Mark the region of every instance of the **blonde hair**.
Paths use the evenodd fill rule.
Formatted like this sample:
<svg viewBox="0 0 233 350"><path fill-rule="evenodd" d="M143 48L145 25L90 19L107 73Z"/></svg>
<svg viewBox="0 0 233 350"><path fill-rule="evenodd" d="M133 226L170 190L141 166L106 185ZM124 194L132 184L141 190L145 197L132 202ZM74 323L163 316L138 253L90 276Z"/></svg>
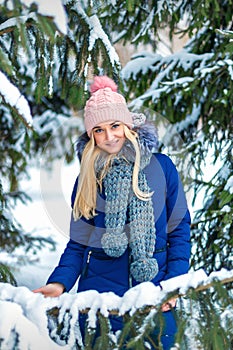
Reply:
<svg viewBox="0 0 233 350"><path fill-rule="evenodd" d="M89 219L96 215L97 185L98 185L102 191L102 181L105 176L115 157L115 153L108 156L103 169L99 177L97 179L95 168L95 164L99 157L101 157L102 150L95 145L94 137L92 132L89 140L84 149L82 156L80 167L80 172L77 190L73 208L73 215L75 220L76 220L83 216L87 219ZM140 190L138 186L138 176L140 168L140 159L141 155L137 139L138 137L137 133L124 125L124 130L125 136L132 144L135 150L135 159L132 177L132 185L133 191L138 198L145 201L148 200L152 196L153 192L145 193Z"/></svg>

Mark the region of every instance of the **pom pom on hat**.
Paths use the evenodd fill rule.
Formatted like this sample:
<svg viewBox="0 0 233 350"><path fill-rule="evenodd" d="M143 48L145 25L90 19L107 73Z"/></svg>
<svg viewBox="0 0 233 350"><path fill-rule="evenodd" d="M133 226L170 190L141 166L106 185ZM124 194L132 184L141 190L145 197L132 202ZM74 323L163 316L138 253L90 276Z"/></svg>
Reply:
<svg viewBox="0 0 233 350"><path fill-rule="evenodd" d="M113 80L106 76L95 76L94 78L94 82L91 84L90 89L91 94L92 94L101 89L108 88L110 88L113 92L117 92L118 87L117 86Z"/></svg>
<svg viewBox="0 0 233 350"><path fill-rule="evenodd" d="M90 136L92 129L100 123L111 121L119 121L125 124L130 128L134 127L133 126L133 122L132 113L128 109L125 99L121 94L117 93L117 86L113 80L106 76L95 76L93 84L90 85L91 96L87 102L84 111L84 122L86 130L89 136Z"/></svg>

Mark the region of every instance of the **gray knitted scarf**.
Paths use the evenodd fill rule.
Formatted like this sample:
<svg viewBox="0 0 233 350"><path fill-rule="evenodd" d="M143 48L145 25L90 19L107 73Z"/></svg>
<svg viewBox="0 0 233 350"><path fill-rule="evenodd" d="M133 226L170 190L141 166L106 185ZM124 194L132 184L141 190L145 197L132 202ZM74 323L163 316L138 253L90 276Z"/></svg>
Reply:
<svg viewBox="0 0 233 350"><path fill-rule="evenodd" d="M151 197L145 201L140 199L133 193L132 186L132 176L135 157L135 153L130 142L126 140L124 146L113 161L103 181L106 199L105 206L105 221L106 231L102 237L101 244L106 254L112 257L119 257L124 253L129 245L131 253L130 273L135 280L139 282L148 281L152 280L158 273L158 267L157 262L153 255L156 239L156 235L153 206ZM141 152L141 161L138 179L138 186L141 191L146 193L151 192L145 174L143 170L150 160L152 154L150 150L141 143L139 137L139 144ZM100 164L96 166L100 170ZM129 233L125 231L129 228Z"/></svg>

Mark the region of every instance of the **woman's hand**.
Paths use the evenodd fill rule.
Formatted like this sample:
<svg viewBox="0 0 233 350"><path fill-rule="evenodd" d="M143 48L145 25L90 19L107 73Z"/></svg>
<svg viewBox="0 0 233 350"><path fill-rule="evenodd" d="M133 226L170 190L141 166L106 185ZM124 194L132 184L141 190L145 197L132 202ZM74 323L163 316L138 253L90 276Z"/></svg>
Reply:
<svg viewBox="0 0 233 350"><path fill-rule="evenodd" d="M176 304L177 298L173 298L171 299L167 302L162 305L161 310L163 312L169 311L170 310L176 306Z"/></svg>
<svg viewBox="0 0 233 350"><path fill-rule="evenodd" d="M61 295L64 291L65 288L63 284L59 283L50 283L50 284L43 286L37 289L33 290L34 293L41 293L46 297L57 297Z"/></svg>

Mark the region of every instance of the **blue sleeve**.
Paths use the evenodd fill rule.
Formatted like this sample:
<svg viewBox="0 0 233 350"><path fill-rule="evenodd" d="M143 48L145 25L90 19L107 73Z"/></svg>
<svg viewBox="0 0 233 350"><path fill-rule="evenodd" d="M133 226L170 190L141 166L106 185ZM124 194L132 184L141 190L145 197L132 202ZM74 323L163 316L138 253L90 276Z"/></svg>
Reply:
<svg viewBox="0 0 233 350"><path fill-rule="evenodd" d="M61 257L58 266L54 270L48 279L47 284L56 282L61 283L65 286L66 292L70 291L76 282L81 272L83 261L83 256L85 247L78 243L74 241L70 240L67 245L64 252Z"/></svg>
<svg viewBox="0 0 233 350"><path fill-rule="evenodd" d="M188 209L183 186L176 168L171 159L167 157L166 175L167 189L166 199L167 221L168 246L167 255L167 271L165 279L168 279L188 272L189 268L189 263L191 251L190 236L190 214Z"/></svg>

